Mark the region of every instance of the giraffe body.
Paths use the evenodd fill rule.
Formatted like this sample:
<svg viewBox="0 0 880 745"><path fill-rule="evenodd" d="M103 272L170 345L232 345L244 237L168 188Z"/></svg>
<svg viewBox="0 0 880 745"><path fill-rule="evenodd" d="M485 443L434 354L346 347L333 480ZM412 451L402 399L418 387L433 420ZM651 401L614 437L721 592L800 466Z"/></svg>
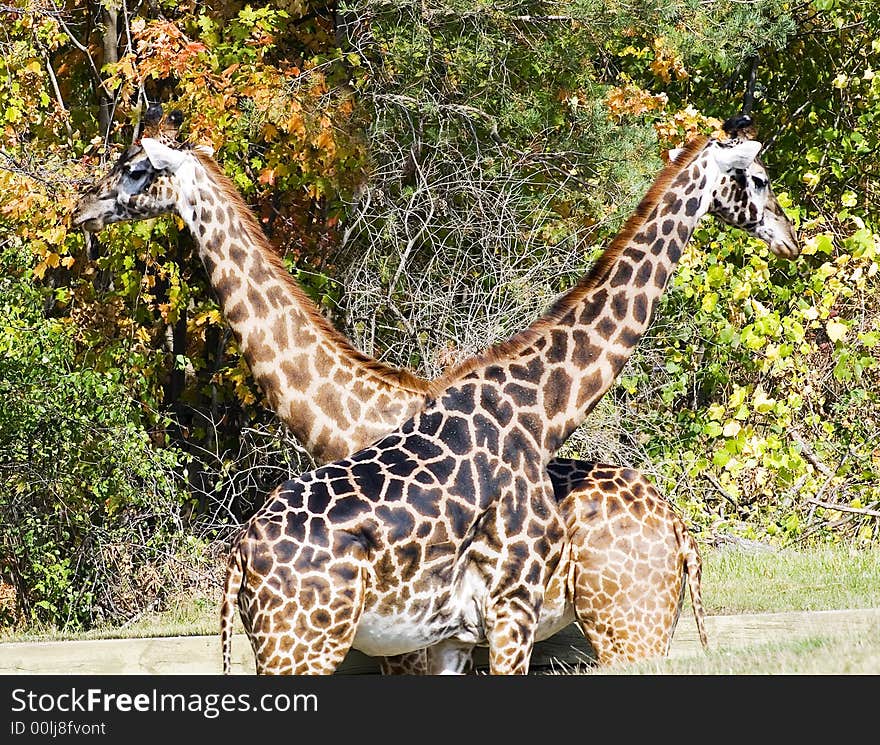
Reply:
<svg viewBox="0 0 880 745"><path fill-rule="evenodd" d="M344 617L359 624L358 602L369 617L369 641L377 641L376 620L393 610L401 631L419 623L425 634L409 638L415 650L427 640L432 672L443 672L467 659L469 645L487 643L492 673L526 672L545 599L553 601L551 588L569 580L570 548L548 492L550 458L606 391L637 344L699 219L717 203L736 202L736 213L744 215L753 234L769 224L768 243L779 254L793 257L798 251L789 222L767 208L769 183L745 175L760 149L760 143L736 140L725 144L703 138L696 141L666 169L629 223L583 281L527 330L449 374L452 381L425 408L393 434L328 468L339 468L339 496L369 505L364 516L367 525L380 518L379 531L362 534L357 561L343 562L368 578L366 592L356 579ZM304 624L299 586L281 594L294 604L277 612L269 597L256 596L281 570L275 567L258 573L256 587L243 584L237 599L262 672L307 672L310 659L320 660L325 672L333 670L357 636L341 618L324 619L320 630ZM326 510L319 516L307 506L310 495L302 493L332 478L320 469L283 486L269 499L268 508L290 516L305 507L304 520L330 518L330 528L352 533L356 526ZM271 535L263 532L266 506L254 518L239 545L277 555ZM311 557L317 550L302 533L278 526L279 533ZM388 575L383 565L401 551L420 560L412 575L398 563ZM285 657L277 638L304 642L295 653ZM313 573L314 565L292 565L296 576ZM322 633L340 640L328 653ZM407 652L403 645L384 649L386 656ZM396 536L402 518L401 505L408 514L404 531ZM354 473L360 462L371 466L360 478ZM323 564L318 575L332 573ZM328 563L340 553L330 550ZM735 185L723 183L731 175Z"/></svg>
<svg viewBox="0 0 880 745"><path fill-rule="evenodd" d="M484 444L473 458L463 459L455 452L472 447L463 409L495 418L498 412L478 404L476 386L466 384L443 395L393 433L357 453L281 484L249 522L234 549L246 573L237 598L243 622L254 647L258 673L331 673L352 646L372 655L397 655L447 641L467 646L488 643L493 673L525 673L547 584L554 570L566 574L564 528L552 498L552 487L533 460L509 462ZM476 433L476 439L491 435L497 428L487 424Z"/></svg>
<svg viewBox="0 0 880 745"><path fill-rule="evenodd" d="M116 180L112 189L95 188L84 200L77 218L80 224L96 230L108 222L124 219L137 219L172 210L189 217L187 223L199 242L203 258L228 319L239 338L244 339L254 326L254 315L259 322L261 314L249 309L247 303L255 293L262 293L263 304L279 309L283 294L291 295L291 287L285 287L283 278L279 279L277 269L260 249L257 235L259 228L241 217L242 205L230 201L228 191L220 190L220 198L212 194L211 184L217 181L219 172L212 173L205 154L190 154L196 162L190 178L185 170L179 176L182 154L154 152L153 174L146 174L144 154L130 151L115 168ZM338 381L335 375L312 365L295 380L272 377L271 368L277 368L285 358L274 336L269 336L265 312L262 316L263 328L255 336L255 344L242 344L250 365L259 369L260 357L271 357L273 361L258 379L284 422L292 421L294 431L321 460L330 455L349 452L364 444L375 432L386 433L390 423L397 425L408 415L422 406L434 390L469 375L477 367L468 365L444 376L439 385L416 380L403 371L389 370L342 344L342 351L337 357L351 374L347 380ZM518 390L513 390L520 380L510 386L516 406L532 410L520 414L514 438L519 447L531 434L536 453L540 452L539 463L544 461L555 440L564 439L570 421L575 425L585 415L581 411L567 412L571 420L552 410L554 405L560 406L567 366L580 367L587 363L600 372L587 386L581 385L578 396L584 398L576 408L588 411L611 382L628 350L628 343L639 336L638 324L628 329L626 340L620 334L608 344L612 330L619 330L621 320L629 313L633 313L639 323L647 320L677 258L673 256L671 263L651 262L651 274L654 296L649 297L642 293L644 269L632 267L628 277L641 282L632 293L627 291L622 262L607 264L603 270L617 269L610 286L606 280L604 305L599 300L602 289L586 288L593 293L580 316L582 327L578 329L567 328L562 323L557 330L564 332L537 341L544 346L531 351L538 352L533 359L540 359L543 348L551 350L542 362L555 358L566 363L555 373L557 385L545 386L542 392L543 414L535 404L526 387L539 388L533 381L523 380ZM634 633L662 640L654 643L654 648L667 647L678 612L685 563L664 573L656 570L652 545L662 545L671 528L676 528L676 517L670 512L653 524L650 530L643 524L639 534L639 545L631 541L634 555L643 557L637 568L641 575L652 577L654 592L665 597L675 596L673 615L662 615L663 621L647 628L632 620L637 614L621 621L611 613L607 603L592 606L561 597L560 592L594 592L599 580L583 581L572 587L558 575L549 574L548 588L536 630L537 638L568 623L579 607L578 621L597 651L600 662L615 655L602 652L602 644L610 649L625 648ZM585 569L576 576L583 578L591 576L621 576L619 555L608 548L603 559L601 551L577 551L577 545L587 546L594 533L575 529L572 517L598 526L616 505L617 512L635 503L625 491L617 492L614 479L603 479L602 500L605 506L600 510L577 509L579 499L594 500L596 482L591 482L591 467L587 464L559 461L549 472L555 486L575 483L565 475L580 474L577 486L569 486L559 506L570 528L569 538L570 544L563 552L581 560ZM324 391L324 395L317 396L313 387L308 398L313 401L332 402L338 409L340 401L350 400L349 411L335 417L351 424L353 409L368 411L367 423L376 427L339 427L332 417L313 417L309 427L296 429L295 406L285 407L280 405L277 391L273 400L273 390L281 388L296 388L302 380L306 389L313 385L316 379L322 380L325 387L338 383L336 390ZM750 214L741 210L752 203L739 198L736 180L726 176L728 183L720 181L710 200L704 192L697 207L703 209L710 205L714 214L755 234L766 229L765 211L771 218L775 213L778 224L786 226L771 191L760 215L754 208ZM453 563L464 575L455 575L457 584L450 592L445 610L459 615L458 623L466 627L473 622L461 604L461 597L476 598L484 591L468 572L460 568L468 563L458 556L458 564ZM366 623L353 639L353 643L362 644L372 649L391 649L409 645L399 640L392 644L381 628L387 627L390 614L371 615L373 606L367 604ZM310 340L318 339L332 353L340 348L339 336L314 312L300 312L302 308L287 308L286 313L296 319L292 325L304 324ZM459 629L449 643L442 647L445 656L455 660L467 659L466 646L474 638ZM770 231L769 237L762 236L780 253L796 254L789 225L787 237L782 230ZM523 378L524 361L523 346L518 346L518 370L490 365L485 370L489 377L512 374L514 378ZM409 639L413 636L407 629L407 618L398 614L393 623L402 630L394 632ZM183 201L179 184L172 188L168 182L185 177L189 178L189 192ZM242 283L247 289L246 294L223 293L233 276L239 280L231 283L241 290ZM667 551L682 553L689 534L684 530L680 544L677 548L667 544ZM665 246L666 227L655 214L654 221L648 220L665 237L660 242ZM687 221L679 221L674 227L679 236L689 233ZM236 584L236 571L244 571L232 561L230 588ZM763 179L765 189L770 191L762 168L758 167L752 178ZM688 576L692 592L700 590L692 571ZM667 215L675 205L676 197L661 207ZM242 244L257 242L257 250L242 251ZM210 196L209 205L198 204L196 199ZM627 587L634 588L640 583L628 577ZM638 262L639 257L631 251L626 260ZM334 432L345 431L345 438L333 438ZM595 286L601 284L593 271L591 281ZM230 607L228 600L224 603L224 618L228 614ZM657 504L665 505L661 497L653 493ZM601 633L590 635L590 627L601 629ZM152 204L142 191L152 191ZM585 347L580 343L588 337L592 343ZM621 639L627 636L628 642L615 642L615 635ZM699 603L695 594L694 609L698 613ZM542 428L544 437L535 437L537 430ZM166 199L159 210L155 206L162 201L159 197ZM650 225L642 232L650 237ZM211 251L227 251L217 257ZM668 253L674 255L675 247L670 245ZM695 211L688 215L696 223ZM572 400L572 389L569 385L568 398ZM563 491L556 487L557 500ZM582 322L593 319L592 327ZM578 339L576 331L587 333ZM276 324L283 313L273 317ZM243 221L243 226L236 224L236 218ZM651 610L659 619L660 611ZM292 332L287 339L298 338ZM574 359L577 349L581 359ZM664 282L657 281L663 272ZM647 486L653 489L647 481L640 477ZM259 298L253 305L261 306ZM688 183L682 186L683 191L689 187ZM549 423L540 419L548 416ZM293 294L294 301L302 301ZM659 203L652 206L661 210Z"/></svg>
<svg viewBox="0 0 880 745"><path fill-rule="evenodd" d="M648 479L636 470L612 465L554 459L549 466L560 511L565 521L571 549L571 607L566 610L573 615L595 652L599 665L610 665L667 655L680 614L685 591L689 588L693 612L702 646L707 647L701 591L701 560L696 544L686 525Z"/></svg>

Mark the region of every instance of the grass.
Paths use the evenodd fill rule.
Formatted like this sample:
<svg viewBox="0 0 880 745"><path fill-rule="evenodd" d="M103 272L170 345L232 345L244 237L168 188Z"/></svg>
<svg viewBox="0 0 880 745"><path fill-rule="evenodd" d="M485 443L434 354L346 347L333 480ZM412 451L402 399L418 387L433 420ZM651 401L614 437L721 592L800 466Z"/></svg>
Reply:
<svg viewBox="0 0 880 745"><path fill-rule="evenodd" d="M808 630L761 639L759 634L749 643L725 644L723 633L712 643L712 617L742 614L880 608L880 549L854 551L842 546L803 550L755 551L703 548L703 597L707 612L712 649L707 653L681 654L662 659L609 669L591 669L591 675L778 674L880 674L880 613L856 624L831 623L827 629L811 623ZM218 634L219 591L218 597L182 598L170 603L167 611L147 614L122 627L97 628L85 633L71 634L50 629L0 630L0 642ZM690 604L687 600L677 633L692 622Z"/></svg>
<svg viewBox="0 0 880 745"><path fill-rule="evenodd" d="M217 598L197 597L172 598L168 602L168 610L148 612L124 625L107 625L80 632L72 632L45 627L35 626L25 629L0 629L0 642L26 642L97 639L203 635L219 633L219 594Z"/></svg>
<svg viewBox="0 0 880 745"><path fill-rule="evenodd" d="M815 633L788 639L712 650L704 654L667 658L602 669L596 668L589 671L589 675L740 675L769 674L806 675L810 674L833 675L851 674L864 675L880 675L880 616L869 628L854 629L834 628L822 633Z"/></svg>
<svg viewBox="0 0 880 745"><path fill-rule="evenodd" d="M880 549L854 550L844 547L825 547L817 549L745 552L731 549L703 550L703 600L709 614L718 615L749 613L880 607Z"/></svg>

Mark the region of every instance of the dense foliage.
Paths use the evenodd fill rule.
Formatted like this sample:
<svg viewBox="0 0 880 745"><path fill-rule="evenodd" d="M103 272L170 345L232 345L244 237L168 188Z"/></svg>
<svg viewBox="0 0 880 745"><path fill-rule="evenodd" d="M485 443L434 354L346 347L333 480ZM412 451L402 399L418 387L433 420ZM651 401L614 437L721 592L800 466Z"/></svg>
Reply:
<svg viewBox="0 0 880 745"><path fill-rule="evenodd" d="M799 226L805 252L794 264L778 260L760 243L707 218L686 253L651 331L599 409L565 446L565 454L608 459L641 467L686 514L703 540L734 536L772 541L877 542L880 511L880 215L877 208L880 100L880 7L870 0L647 1L575 0L568 2L456 0L240 3L17 0L0 6L0 532L0 579L14 587L15 604L0 607L1 621L79 626L125 619L212 574L221 543L271 483L310 464L268 410L225 325L185 229L175 218L111 226L89 242L67 219L79 188L96 178L136 134L148 100L181 107L186 137L211 145L292 271L333 320L365 351L428 376L521 328L581 274L633 208L661 164L661 153L696 132L715 132L724 117L745 109L754 115L777 193Z"/></svg>

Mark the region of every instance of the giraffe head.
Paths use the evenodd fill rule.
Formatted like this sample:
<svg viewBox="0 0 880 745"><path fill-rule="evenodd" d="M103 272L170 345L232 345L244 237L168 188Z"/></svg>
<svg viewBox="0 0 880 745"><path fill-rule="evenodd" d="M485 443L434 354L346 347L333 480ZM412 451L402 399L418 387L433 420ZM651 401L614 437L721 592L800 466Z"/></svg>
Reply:
<svg viewBox="0 0 880 745"><path fill-rule="evenodd" d="M710 194L708 212L729 225L739 228L764 241L775 255L790 259L797 257L800 251L795 229L781 207L772 189L766 169L757 157L763 145L750 137L754 130L751 117L740 115L727 120L723 126L729 138L725 140L710 139L707 144L709 163L718 168L718 174ZM670 160L675 160L681 152L680 148L669 152Z"/></svg>
<svg viewBox="0 0 880 745"><path fill-rule="evenodd" d="M179 112L173 112L163 118L160 107L151 105L144 122L143 137L124 152L108 174L88 188L79 198L72 214L73 224L90 232L97 232L109 223L147 219L179 211L187 170L196 168L195 152L211 154L212 150L203 146L189 147L177 142L177 128L182 120Z"/></svg>

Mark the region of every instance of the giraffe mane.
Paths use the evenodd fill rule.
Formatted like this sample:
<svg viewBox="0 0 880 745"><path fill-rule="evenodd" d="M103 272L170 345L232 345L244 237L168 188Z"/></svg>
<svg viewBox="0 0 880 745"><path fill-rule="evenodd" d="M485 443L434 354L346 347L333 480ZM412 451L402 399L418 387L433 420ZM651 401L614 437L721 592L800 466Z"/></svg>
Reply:
<svg viewBox="0 0 880 745"><path fill-rule="evenodd" d="M344 352L350 360L365 372L394 387L421 394L428 392L429 383L406 369L393 367L371 357L355 347L347 337L333 326L290 273L269 241L251 209L244 200L239 191L214 159L206 153L192 148L191 153L207 171L227 202L236 210L249 239L277 273L304 312L325 337Z"/></svg>
<svg viewBox="0 0 880 745"><path fill-rule="evenodd" d="M660 172L651 186L638 205L608 246L592 265L588 273L579 280L576 285L556 299L546 312L525 329L506 340L492 345L483 352L446 371L432 383L431 395L436 395L469 373L476 369L513 356L535 341L548 327L555 324L584 298L586 294L601 284L607 277L621 253L645 222L673 181L684 169L690 166L709 141L708 137L700 135L689 141L675 161L667 164Z"/></svg>

